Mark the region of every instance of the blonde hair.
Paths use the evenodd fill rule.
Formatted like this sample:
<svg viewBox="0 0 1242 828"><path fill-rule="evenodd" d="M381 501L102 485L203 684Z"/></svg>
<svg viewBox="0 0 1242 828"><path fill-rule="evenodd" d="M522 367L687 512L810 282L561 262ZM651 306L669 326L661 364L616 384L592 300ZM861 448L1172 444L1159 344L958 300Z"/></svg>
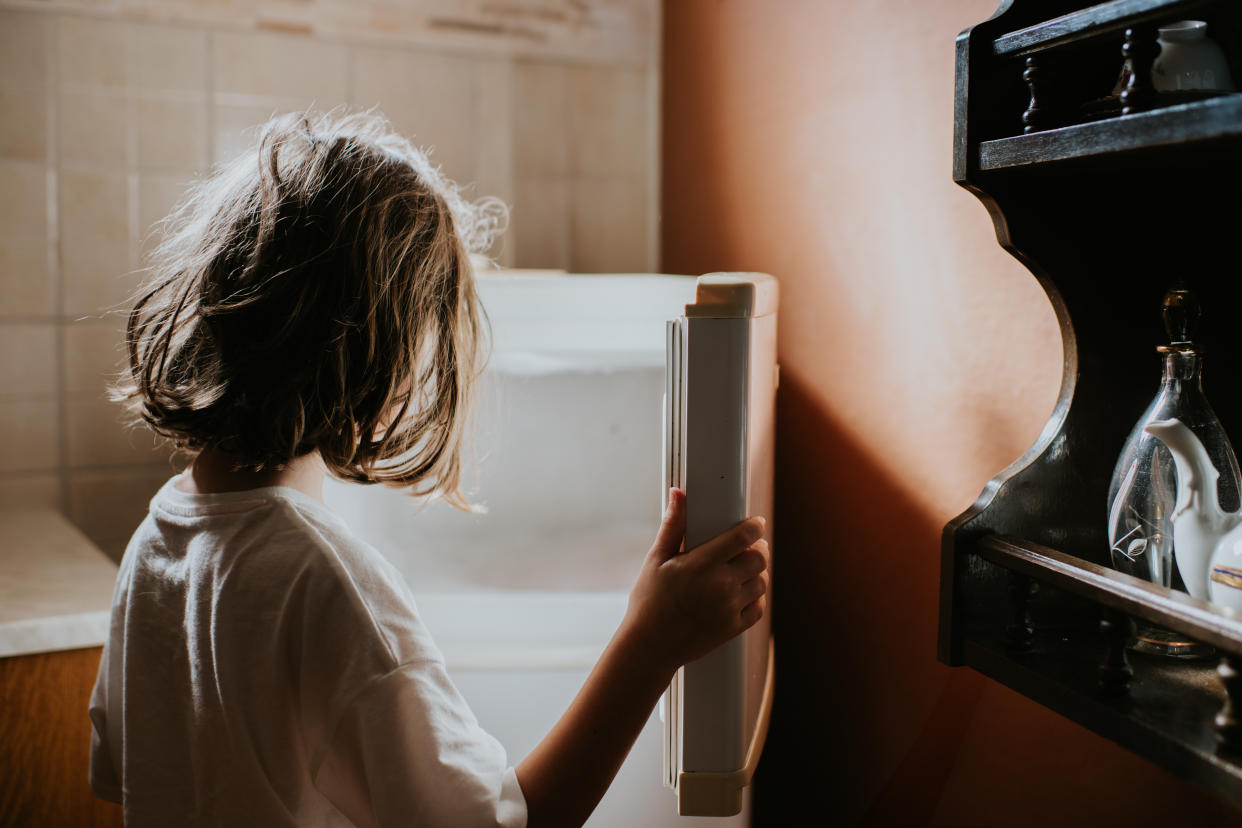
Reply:
<svg viewBox="0 0 1242 828"><path fill-rule="evenodd" d="M331 474L349 480L408 488L413 495L438 495L468 510L460 485L462 455L474 385L482 362L483 320L473 283L469 253L486 251L503 226L507 210L496 198L470 203L410 142L394 133L379 113L335 111L278 116L261 127L256 145L194 187L166 221L164 237L152 255L150 273L129 314L127 329L129 369L112 391L138 419L192 453L209 446L230 456L240 470L278 469L299 456L318 450Z"/></svg>

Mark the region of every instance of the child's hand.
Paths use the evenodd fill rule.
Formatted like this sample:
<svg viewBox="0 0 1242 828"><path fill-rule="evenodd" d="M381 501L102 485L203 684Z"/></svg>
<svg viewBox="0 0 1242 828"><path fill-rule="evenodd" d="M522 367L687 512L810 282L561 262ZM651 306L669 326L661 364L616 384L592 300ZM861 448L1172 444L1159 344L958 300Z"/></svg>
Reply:
<svg viewBox="0 0 1242 828"><path fill-rule="evenodd" d="M685 493L673 488L657 537L645 560L631 595L623 628L628 629L656 661L672 670L705 654L756 623L765 611L768 580L768 544L762 538L765 520L752 516L690 551L682 552L685 528Z"/></svg>
<svg viewBox="0 0 1242 828"><path fill-rule="evenodd" d="M605 792L677 668L705 654L760 620L764 611L767 586L768 546L762 539L763 519L750 518L689 552L681 552L685 529L685 494L672 489L665 517L631 594L626 617L571 706L550 733L515 770L527 804L529 825L582 825Z"/></svg>

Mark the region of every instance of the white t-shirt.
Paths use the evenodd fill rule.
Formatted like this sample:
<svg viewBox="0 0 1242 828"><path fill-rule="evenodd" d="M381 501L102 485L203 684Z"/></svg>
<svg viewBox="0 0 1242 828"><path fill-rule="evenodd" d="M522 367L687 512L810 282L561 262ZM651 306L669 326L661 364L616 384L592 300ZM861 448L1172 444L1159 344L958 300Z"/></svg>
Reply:
<svg viewBox="0 0 1242 828"><path fill-rule="evenodd" d="M502 746L481 727L445 671L443 658L421 621L403 577L373 548L359 540L329 508L295 489L277 487L205 496L182 492L172 479L160 490L124 554L114 595L110 638L105 647L89 709L93 727L90 782L97 795L124 803L126 826L453 826L524 826L526 802Z"/></svg>

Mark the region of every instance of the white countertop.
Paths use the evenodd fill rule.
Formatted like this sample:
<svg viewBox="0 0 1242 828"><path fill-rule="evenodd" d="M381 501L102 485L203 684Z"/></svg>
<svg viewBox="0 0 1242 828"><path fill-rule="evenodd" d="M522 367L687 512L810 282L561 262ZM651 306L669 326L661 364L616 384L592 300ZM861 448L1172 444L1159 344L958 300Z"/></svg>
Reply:
<svg viewBox="0 0 1242 828"><path fill-rule="evenodd" d="M52 510L25 510L21 511L0 511L0 657L91 647L103 644L108 634L111 599L118 567L62 515Z"/></svg>

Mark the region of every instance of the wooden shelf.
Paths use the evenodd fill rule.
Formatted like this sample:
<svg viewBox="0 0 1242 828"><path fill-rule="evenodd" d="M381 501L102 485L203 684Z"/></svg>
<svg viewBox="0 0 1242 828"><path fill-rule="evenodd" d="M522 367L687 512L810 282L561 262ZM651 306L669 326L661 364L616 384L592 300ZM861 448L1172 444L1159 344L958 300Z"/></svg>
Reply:
<svg viewBox="0 0 1242 828"><path fill-rule="evenodd" d="M1034 650L1017 655L1008 650L998 627L996 635L973 638L963 651L965 665L1141 756L1230 799L1242 800L1242 757L1222 747L1213 734L1213 719L1223 704L1225 695L1213 664L1174 661L1136 654L1129 656L1136 674L1126 696L1108 696L1099 690L1098 669L1104 647L1101 637L1093 628L1090 604L1073 605L1066 597L1049 594L1037 597L1033 613L1059 619L1060 623L1042 627Z"/></svg>
<svg viewBox="0 0 1242 828"><path fill-rule="evenodd" d="M1175 631L1192 639L1224 651L1242 655L1242 618L1231 612L1182 592L1164 588L1113 569L1100 566L1082 558L1014 537L991 535L979 540L978 549L979 556L1005 569L1069 592L1094 603Z"/></svg>
<svg viewBox="0 0 1242 828"><path fill-rule="evenodd" d="M1236 650L1242 641L1242 620L1208 603L1087 562L1077 557L1016 538L991 536L979 541L979 558L1008 571L1040 582L1041 588L1030 601L1030 617L1034 632L1028 651L1017 651L1005 630L1009 603L995 594L963 620L967 642L962 652L965 664L1099 734L1183 776L1231 798L1242 800L1242 751L1227 749L1216 737L1215 718L1225 704L1225 691L1216 669L1216 660L1180 660L1131 652L1128 656L1134 675L1125 694L1110 694L1101 687L1100 667L1107 659L1108 644L1099 627L1103 608L1120 611L1184 633L1203 642Z"/></svg>
<svg viewBox="0 0 1242 828"><path fill-rule="evenodd" d="M991 50L995 56L1022 57L1034 52L1058 47L1121 30L1127 26L1172 13L1188 11L1208 4L1203 0L1112 0L1044 22L1002 35L994 39Z"/></svg>
<svg viewBox="0 0 1242 828"><path fill-rule="evenodd" d="M1206 20L1242 81L1242 6L1234 0L1004 0L997 13L958 37L953 175L986 205L1000 244L1031 270L1048 296L1063 334L1064 369L1060 398L1036 445L987 484L973 506L946 526L942 542L939 659L971 668L1180 775L1242 805L1242 616L1110 568L1105 502L1117 455L1156 389L1160 300L1174 279L1185 279L1204 305L1203 333L1212 356L1207 394L1228 433L1242 437L1242 386L1226 381L1242 370L1242 338L1233 317L1242 306L1242 280L1236 278L1242 208L1242 93L1186 101L1184 93L1157 92L1150 81L1158 25L1188 16ZM1174 631L1197 643L1202 660L1186 661L1127 650L1135 625L1145 623ZM1125 61L1127 115L1099 116L1122 109L1110 94Z"/></svg>
<svg viewBox="0 0 1242 828"><path fill-rule="evenodd" d="M977 168L984 172L1011 168L1050 164L1077 159L1100 158L1139 151L1176 147L1242 137L1242 93L1172 106L1162 109L1023 135L979 142Z"/></svg>

